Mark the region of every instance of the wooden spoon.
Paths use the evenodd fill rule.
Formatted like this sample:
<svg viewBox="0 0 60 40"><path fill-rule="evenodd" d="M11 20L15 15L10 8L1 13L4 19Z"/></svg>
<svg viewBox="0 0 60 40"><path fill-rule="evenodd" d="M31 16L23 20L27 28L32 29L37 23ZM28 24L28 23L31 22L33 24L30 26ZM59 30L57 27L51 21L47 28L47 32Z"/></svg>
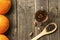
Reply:
<svg viewBox="0 0 60 40"><path fill-rule="evenodd" d="M57 27L57 24L55 23L51 23L47 25L42 32L32 39L30 40L37 40L41 37L48 34L53 33L55 30L56 32ZM54 25L54 29L50 30L52 31L47 31L47 27L50 27L48 26L53 24ZM52 27L53 27L53 26L52 25Z"/></svg>

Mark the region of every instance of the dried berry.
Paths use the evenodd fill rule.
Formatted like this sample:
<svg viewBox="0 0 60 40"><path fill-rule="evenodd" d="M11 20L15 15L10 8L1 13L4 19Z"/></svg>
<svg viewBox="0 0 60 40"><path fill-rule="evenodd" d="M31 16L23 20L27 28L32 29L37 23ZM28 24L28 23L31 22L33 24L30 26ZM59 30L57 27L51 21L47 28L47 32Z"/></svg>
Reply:
<svg viewBox="0 0 60 40"><path fill-rule="evenodd" d="M34 26L37 26L37 21L35 19L34 24Z"/></svg>
<svg viewBox="0 0 60 40"><path fill-rule="evenodd" d="M35 19L39 22L41 22L45 20L46 18L47 13L44 9L43 11L39 10L38 10L35 15Z"/></svg>
<svg viewBox="0 0 60 40"><path fill-rule="evenodd" d="M55 25L51 24L52 25L48 25L50 26L46 28L46 30L47 32L52 31L55 27Z"/></svg>

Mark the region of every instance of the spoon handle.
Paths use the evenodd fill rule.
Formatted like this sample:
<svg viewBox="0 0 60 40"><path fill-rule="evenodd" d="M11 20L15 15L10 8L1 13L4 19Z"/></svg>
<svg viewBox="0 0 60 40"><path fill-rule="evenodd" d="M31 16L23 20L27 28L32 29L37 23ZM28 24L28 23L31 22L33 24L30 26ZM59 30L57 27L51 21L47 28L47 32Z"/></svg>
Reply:
<svg viewBox="0 0 60 40"><path fill-rule="evenodd" d="M43 36L44 35L46 34L43 32L41 32L41 33L37 35L37 36L30 40L36 40Z"/></svg>

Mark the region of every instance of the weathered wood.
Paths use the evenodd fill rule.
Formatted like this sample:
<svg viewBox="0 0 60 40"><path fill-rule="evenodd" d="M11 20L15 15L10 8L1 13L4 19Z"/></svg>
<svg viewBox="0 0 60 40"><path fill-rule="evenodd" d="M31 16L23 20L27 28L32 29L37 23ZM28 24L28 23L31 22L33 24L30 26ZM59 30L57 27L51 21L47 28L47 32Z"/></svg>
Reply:
<svg viewBox="0 0 60 40"><path fill-rule="evenodd" d="M58 3L58 1L56 0L49 0L49 17L51 21L51 22L55 22L57 25L56 20L57 16L56 18L57 14L58 9L57 11ZM50 40L58 40L58 33L57 35L58 31L54 32L54 33L50 35Z"/></svg>
<svg viewBox="0 0 60 40"><path fill-rule="evenodd" d="M60 0L58 0L58 12L57 16L56 21L58 24L58 33L55 34L58 34L58 40L60 40Z"/></svg>
<svg viewBox="0 0 60 40"><path fill-rule="evenodd" d="M18 40L20 39L21 40L26 40L27 35L26 32L26 28L27 27L26 24L27 26L26 17L25 15L26 15L25 11L26 13L25 8L25 0L19 0L21 1L17 0L17 6L18 18Z"/></svg>
<svg viewBox="0 0 60 40"><path fill-rule="evenodd" d="M43 7L44 10L46 10L48 12L48 0L36 0L36 11L41 10L41 7ZM44 36L44 37L42 37L39 40L49 40L49 36ZM44 23L44 25L41 26L39 26L41 28L41 30L44 30L42 28L44 28L46 26L47 22ZM37 36L38 34L37 32L35 32ZM44 25L45 25L45 26ZM36 29L35 29L36 30ZM41 32L41 31L40 32Z"/></svg>
<svg viewBox="0 0 60 40"><path fill-rule="evenodd" d="M8 17L8 18L10 22L10 28L9 29L5 34L8 36L9 40L17 40L18 37L17 34L18 36L17 31L17 27L18 29L17 24L18 26L17 22L17 18L16 15L17 17L16 8L16 0L11 0L12 4L10 11L5 15Z"/></svg>
<svg viewBox="0 0 60 40"><path fill-rule="evenodd" d="M30 32L34 32L34 34L32 38L39 34L38 32L39 32L37 29L37 28L35 28L33 23L36 20L34 19L36 11L37 11L41 9L41 6L43 6L44 9L48 12L49 19L47 20L47 22L43 23L43 26L39 26L40 28L43 28L41 30L43 30L43 29L48 23L55 22L58 25L58 30L52 34L42 37L39 40L60 40L60 27L59 27L60 26L60 0L36 0L36 1L35 0L12 0L12 6L10 10L8 13L10 13L6 15L9 18L10 21L10 28L6 34L9 37L10 40L31 40L31 37L29 35ZM37 24L40 25L40 24ZM57 9L57 8L59 8ZM43 26L45 26L43 27ZM41 32L41 31L40 31ZM8 34L8 35L7 34Z"/></svg>
<svg viewBox="0 0 60 40"><path fill-rule="evenodd" d="M31 31L35 31L32 29L34 29L33 24L34 18L33 20L34 10L34 0L17 0L17 6L18 18L18 39L21 40L31 40L31 36L30 38L29 34Z"/></svg>

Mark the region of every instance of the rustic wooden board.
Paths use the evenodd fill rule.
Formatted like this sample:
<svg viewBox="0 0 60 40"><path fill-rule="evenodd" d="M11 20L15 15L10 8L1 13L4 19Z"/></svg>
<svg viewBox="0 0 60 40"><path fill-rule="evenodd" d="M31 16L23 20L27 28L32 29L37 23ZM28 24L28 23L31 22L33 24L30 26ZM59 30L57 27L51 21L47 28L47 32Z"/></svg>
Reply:
<svg viewBox="0 0 60 40"><path fill-rule="evenodd" d="M56 18L57 20L58 8L57 10L58 5L58 1L56 0L49 0L49 17L51 21L52 22L56 22L54 23L58 24ZM50 35L50 40L58 40L58 29L56 32Z"/></svg>
<svg viewBox="0 0 60 40"><path fill-rule="evenodd" d="M48 13L48 0L36 0L36 11L40 10L41 8L42 6L44 10L45 9ZM39 39L40 40L49 40L49 36L45 36ZM48 22L46 22L46 24L45 22L43 26L39 26L41 29L42 31L43 29L46 25ZM39 34L37 33L36 31L37 35ZM35 28L35 30L36 30L36 29ZM40 30L40 32L41 32L41 31Z"/></svg>
<svg viewBox="0 0 60 40"><path fill-rule="evenodd" d="M14 0L11 0L12 4L11 8L7 14L4 16L7 16L10 22L10 26L9 30L5 33L9 38L9 40L17 40L18 38L17 34L18 36L17 31L18 27L17 24L18 26L17 21L17 15L16 6L16 2L18 1Z"/></svg>
<svg viewBox="0 0 60 40"><path fill-rule="evenodd" d="M18 14L17 12L18 16L18 39L21 40L30 40L31 38L29 35L30 32L35 30L32 29L34 29L33 24L33 19L34 21L33 17L35 12L34 11L34 0L17 0L18 4L17 2L17 10Z"/></svg>
<svg viewBox="0 0 60 40"><path fill-rule="evenodd" d="M36 6L36 11L35 8L35 0L17 0L18 4L17 2L17 8L18 12L17 10L18 18L18 33L19 37L18 35L18 40L31 40L30 35L29 37L29 33L32 31L35 33L34 36L38 35L37 31L38 32L36 27L35 29L33 23L35 19L34 18L35 12L41 8L42 5L47 12L48 12L49 18L48 20L49 22L44 23L47 24L51 22L57 22L55 23L59 24L56 19L58 14L58 10L55 8L58 7L58 1L56 0L36 0L37 5ZM56 31L56 32L50 35L45 36L38 40L60 40L57 38L59 38L58 34L59 36L59 31ZM52 18L53 18L53 19L52 20Z"/></svg>
<svg viewBox="0 0 60 40"><path fill-rule="evenodd" d="M37 28L35 28L33 23L35 19L34 19L35 13L37 10L41 9L41 6L43 6L44 9L48 12L48 17L50 18L47 20L47 22L44 23L43 25L44 27L40 26L40 28L44 28L48 23L51 23L51 22L56 22L58 26L58 28L57 31L52 34L49 35L46 35L46 36L40 38L39 40L60 40L60 27L59 27L60 26L60 0L36 0L36 3L35 3L35 0L12 0L12 6L10 10L8 13L10 13L6 15L9 18L10 21L10 28L7 33L8 35L7 35L9 37L10 40L31 40L31 37L29 35L30 32L34 32L34 34L32 38L39 34ZM43 29L40 29L43 30ZM36 5L35 5L36 4ZM36 8L36 9L35 8ZM41 32L41 31L40 32Z"/></svg>

